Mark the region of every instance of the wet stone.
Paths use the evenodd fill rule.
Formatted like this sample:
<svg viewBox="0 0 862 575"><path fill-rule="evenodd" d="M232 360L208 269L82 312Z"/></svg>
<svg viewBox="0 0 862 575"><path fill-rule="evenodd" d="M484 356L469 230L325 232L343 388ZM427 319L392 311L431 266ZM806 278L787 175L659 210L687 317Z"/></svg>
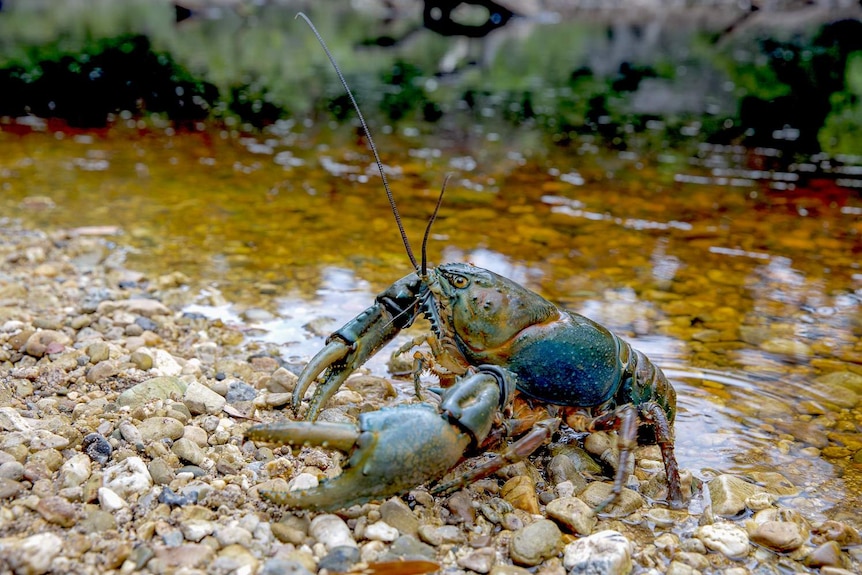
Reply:
<svg viewBox="0 0 862 575"><path fill-rule="evenodd" d="M645 502L642 496L636 492L624 487L621 491L620 496L617 500L603 509L603 513L615 517L625 517L644 506ZM590 508L594 509L609 500L612 495L613 488L612 484L600 482L592 482L577 497L585 502Z"/></svg>
<svg viewBox="0 0 862 575"><path fill-rule="evenodd" d="M829 541L835 541L843 547L848 547L862 544L862 537L855 528L842 522L832 520L828 520L817 526L814 532L814 542L818 544Z"/></svg>
<svg viewBox="0 0 862 575"><path fill-rule="evenodd" d="M806 566L814 568L828 567L843 567L845 560L839 544L834 541L830 541L819 546L813 550L805 557L804 562Z"/></svg>
<svg viewBox="0 0 862 575"><path fill-rule="evenodd" d="M745 501L757 493L765 491L754 484L732 475L723 474L712 479L708 484L713 513L725 517L732 517L741 513L745 508Z"/></svg>
<svg viewBox="0 0 862 575"><path fill-rule="evenodd" d="M546 559L557 555L562 538L562 534L555 523L546 519L541 519L513 533L509 546L509 554L513 561L519 564L529 566L537 565Z"/></svg>
<svg viewBox="0 0 862 575"><path fill-rule="evenodd" d="M740 559L747 556L749 551L749 538L747 533L732 523L717 523L710 525L706 525L699 527L695 535L701 540L708 549L718 552L730 559Z"/></svg>
<svg viewBox="0 0 862 575"><path fill-rule="evenodd" d="M593 509L582 500L575 497L557 498L546 505L546 512L549 517L562 525L571 532L583 536L589 535L597 523L597 519Z"/></svg>
<svg viewBox="0 0 862 575"><path fill-rule="evenodd" d="M779 552L785 552L792 551L801 547L805 540L804 535L800 526L792 522L782 521L767 521L756 526L750 534L751 541Z"/></svg>
<svg viewBox="0 0 862 575"><path fill-rule="evenodd" d="M632 571L632 561L633 545L626 537L617 531L605 530L575 541L568 544L565 548L563 564L568 571L569 575L584 575L603 574L626 575Z"/></svg>

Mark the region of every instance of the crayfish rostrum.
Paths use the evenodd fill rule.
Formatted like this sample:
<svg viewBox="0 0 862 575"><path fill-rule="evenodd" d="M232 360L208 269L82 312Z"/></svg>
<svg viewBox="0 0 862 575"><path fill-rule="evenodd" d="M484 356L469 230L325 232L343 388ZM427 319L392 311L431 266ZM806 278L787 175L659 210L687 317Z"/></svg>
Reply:
<svg viewBox="0 0 862 575"><path fill-rule="evenodd" d="M375 148L360 110L355 106L378 165L408 256L416 271L399 280L376 297L376 302L333 334L300 375L292 400L297 413L311 384L317 384L304 416L308 421L257 425L247 432L251 439L297 445L312 443L350 452L350 458L341 475L312 489L266 495L275 502L301 508L334 509L402 493L420 484L436 482L468 455L510 436L518 438L500 453L453 482L433 486L432 492L445 493L531 454L564 425L576 431L616 430L620 454L610 502L618 497L625 482L631 453L639 440L659 445L668 481L668 501L675 507L684 503L674 451L672 427L676 408L675 391L659 368L609 330L584 316L562 309L528 289L488 270L462 263L450 263L428 268L424 252L434 212L423 240L421 266L413 256ZM314 422L323 406L355 369L422 315L430 321L432 333L426 337L432 351L430 356L417 353L415 368L418 393L418 372L426 367L439 374L456 374L454 384L442 391L439 404L428 403L402 405L361 414L358 425ZM544 408L525 421L512 418L512 401L519 395ZM324 43L308 19L349 95L354 98Z"/></svg>

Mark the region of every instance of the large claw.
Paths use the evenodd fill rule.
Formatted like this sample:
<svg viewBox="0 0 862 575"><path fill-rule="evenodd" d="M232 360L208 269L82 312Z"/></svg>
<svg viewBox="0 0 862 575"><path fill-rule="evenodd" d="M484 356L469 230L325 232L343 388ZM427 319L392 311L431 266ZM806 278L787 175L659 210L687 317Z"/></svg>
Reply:
<svg viewBox="0 0 862 575"><path fill-rule="evenodd" d="M292 422L254 426L246 435L253 440L294 445L318 445L337 449L350 453L350 457L340 476L323 482L315 488L290 492L263 492L262 495L276 503L292 507L333 510L403 493L416 486L438 479L459 462L473 437L448 421L435 407L429 404L416 404L386 408L361 415L359 425L326 423Z"/></svg>
<svg viewBox="0 0 862 575"><path fill-rule="evenodd" d="M306 392L311 385L321 374L325 373L323 380L318 383L306 414L306 419L312 421L316 419L324 405L351 373L397 334L400 328L392 321L392 316L380 304L375 304L330 336L325 347L315 355L300 375L293 393L292 404L296 412Z"/></svg>
<svg viewBox="0 0 862 575"><path fill-rule="evenodd" d="M320 375L325 373L323 380L319 382L305 417L309 421L315 420L324 405L349 375L388 342L402 329L409 326L414 320L418 311L419 297L425 283L415 272L397 281L377 296L375 304L365 310L327 338L327 346L315 356L300 375L292 399L293 408L296 412L309 387Z"/></svg>

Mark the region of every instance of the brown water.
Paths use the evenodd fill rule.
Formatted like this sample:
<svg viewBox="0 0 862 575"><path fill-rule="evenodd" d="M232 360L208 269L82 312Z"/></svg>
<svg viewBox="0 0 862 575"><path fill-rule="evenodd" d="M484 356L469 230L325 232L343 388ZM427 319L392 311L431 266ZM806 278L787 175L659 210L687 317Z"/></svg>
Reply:
<svg viewBox="0 0 862 575"><path fill-rule="evenodd" d="M703 478L718 472L782 471L803 493L791 503L812 519L835 517L862 527L857 512L862 501L862 199L853 187L854 159L833 170L828 158L810 158L784 172L772 170L774 151L702 146L693 157L623 153L596 148L590 141L525 158L520 136L479 131L467 141L407 130L377 137L415 251L445 174L453 174L428 249L431 262L468 261L501 273L617 331L666 369L678 391L677 451L681 465ZM136 124L131 121L100 132L77 133L50 125L4 125L0 135L0 213L47 230L94 226L116 226L115 240L127 251L128 266L154 279L177 271L184 274L199 303L187 309L255 326L250 336L279 344L285 357L304 361L322 345L322 336L372 303L374 294L411 271L371 157L354 131L280 124L263 135L247 136L218 127L177 132L166 126ZM383 373L385 353L371 367Z"/></svg>

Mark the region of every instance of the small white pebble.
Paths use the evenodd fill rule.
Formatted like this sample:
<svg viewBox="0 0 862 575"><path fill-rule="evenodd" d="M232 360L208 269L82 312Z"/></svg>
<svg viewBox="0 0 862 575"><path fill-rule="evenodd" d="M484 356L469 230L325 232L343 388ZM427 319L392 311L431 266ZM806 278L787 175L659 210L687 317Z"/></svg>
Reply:
<svg viewBox="0 0 862 575"><path fill-rule="evenodd" d="M364 535L367 539L386 542L391 542L396 540L399 535L399 531L395 528L383 521L378 521L369 525L365 528Z"/></svg>

